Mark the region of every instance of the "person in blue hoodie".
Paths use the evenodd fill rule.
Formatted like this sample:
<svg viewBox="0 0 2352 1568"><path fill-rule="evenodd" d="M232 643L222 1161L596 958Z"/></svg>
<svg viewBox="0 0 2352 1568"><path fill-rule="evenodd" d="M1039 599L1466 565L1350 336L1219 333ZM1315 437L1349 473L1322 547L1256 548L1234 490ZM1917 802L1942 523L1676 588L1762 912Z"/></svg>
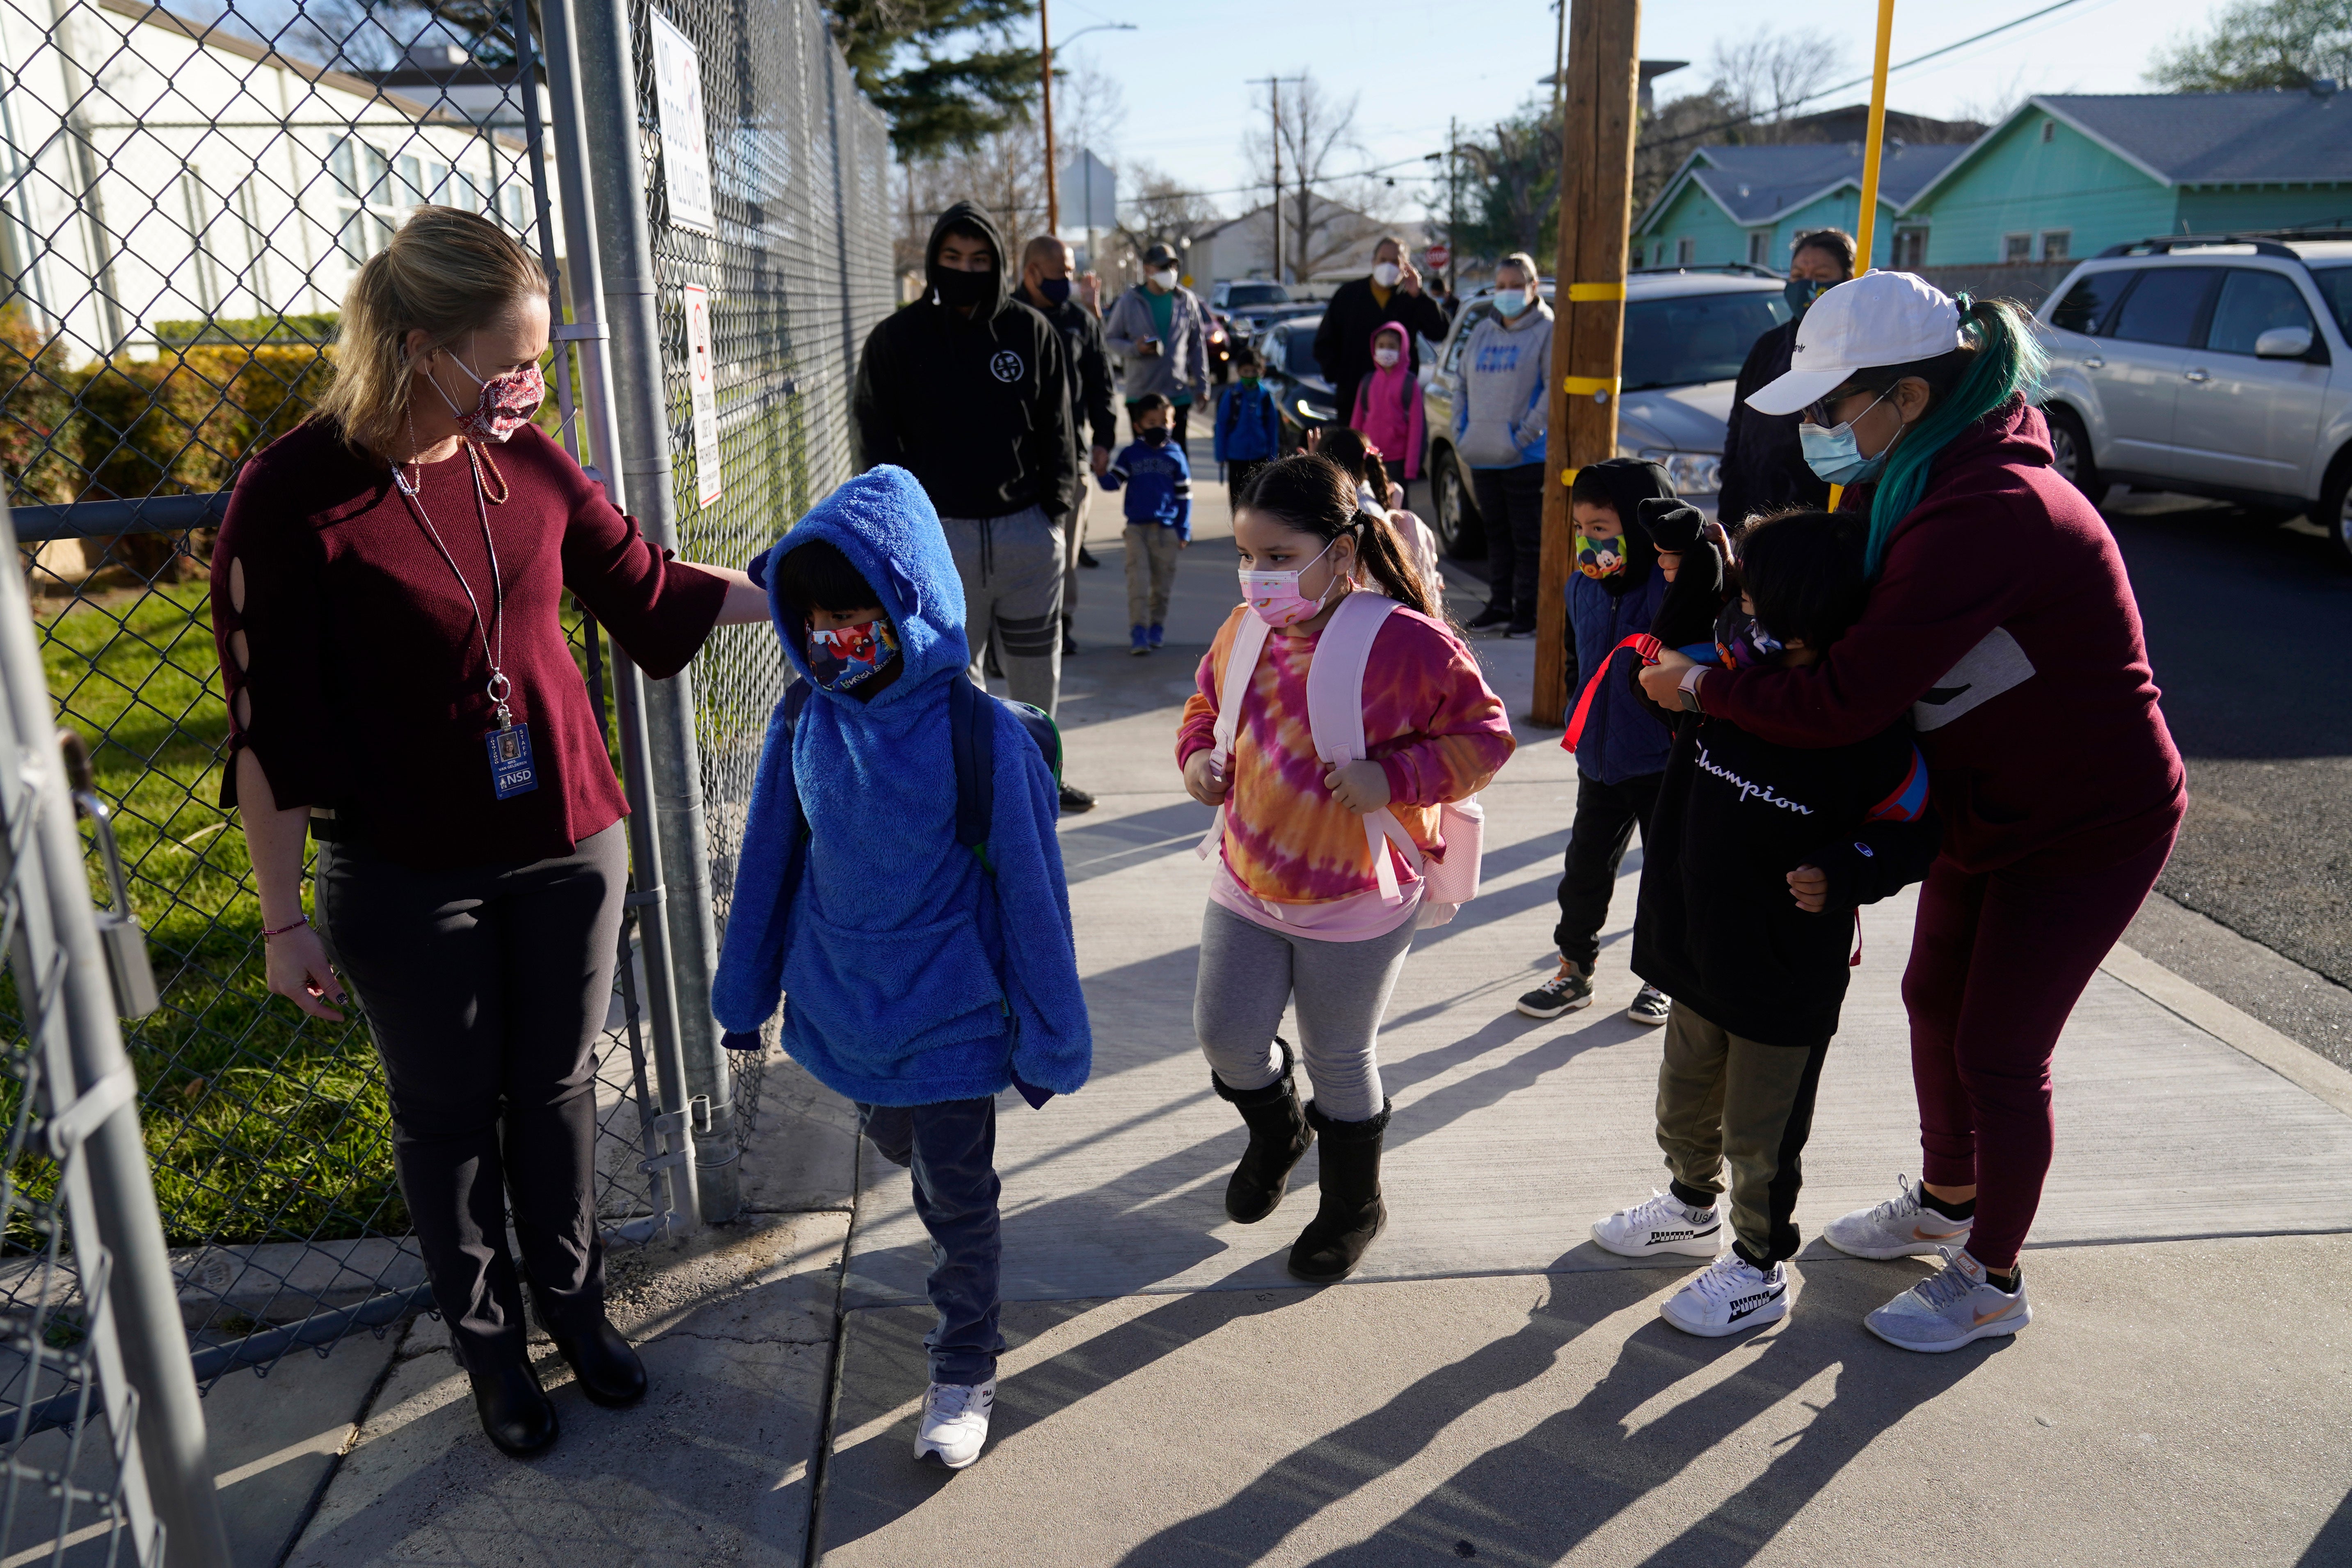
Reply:
<svg viewBox="0 0 2352 1568"><path fill-rule="evenodd" d="M1233 362L1235 381L1221 395L1213 427L1213 458L1223 467L1229 497L1241 497L1260 468L1282 456L1280 416L1273 395L1262 384L1263 361L1255 350L1244 347L1235 353Z"/></svg>
<svg viewBox="0 0 2352 1568"><path fill-rule="evenodd" d="M1567 583L1570 690L1578 693L1578 717L1564 744L1577 756L1578 795L1558 894L1560 913L1554 935L1560 956L1558 972L1517 1000L1518 1012L1549 1020L1593 1001L1591 979L1619 868L1637 824L1647 840L1650 818L1672 749L1673 733L1625 677L1634 651L1622 648L1627 637L1650 634L1665 598L1667 583L1642 520L1642 501L1675 496L1672 481L1659 463L1617 457L1579 469L1570 489L1570 512L1578 531L1574 566ZM1629 1019L1650 1026L1665 1023L1671 999L1644 983L1627 1010Z"/></svg>
<svg viewBox="0 0 2352 1568"><path fill-rule="evenodd" d="M928 1339L930 1379L914 1447L918 1458L960 1470L983 1446L995 1390L1001 1239L993 1156L996 1095L1014 1086L1034 1104L1082 1087L1091 1071L1091 1040L1055 823L1059 806L1052 771L1023 721L999 700L970 691L963 588L931 500L907 469L884 465L845 482L754 563L787 662L813 689L772 716L751 799L711 1005L732 1046L751 1046L782 997L782 1045L793 1059L858 1106L862 1129L886 1158L912 1168L914 1205L935 1245L929 1292L940 1316ZM988 837L974 848L960 841L951 706L965 700L993 727Z"/></svg>
<svg viewBox="0 0 2352 1568"><path fill-rule="evenodd" d="M1190 546L1190 467L1181 445L1171 440L1171 404L1158 393L1149 393L1129 405L1136 439L1116 457L1099 480L1106 490L1124 490L1126 574L1131 627L1131 654L1144 657L1160 647L1180 551Z"/></svg>

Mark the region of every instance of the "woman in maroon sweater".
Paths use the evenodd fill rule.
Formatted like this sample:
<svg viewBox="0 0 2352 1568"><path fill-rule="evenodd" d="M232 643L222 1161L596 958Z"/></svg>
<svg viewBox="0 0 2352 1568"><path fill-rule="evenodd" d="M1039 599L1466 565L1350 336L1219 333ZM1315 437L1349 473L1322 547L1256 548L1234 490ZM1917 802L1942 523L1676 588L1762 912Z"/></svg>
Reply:
<svg viewBox="0 0 2352 1568"><path fill-rule="evenodd" d="M396 1168L433 1288L491 1440L513 1455L546 1447L557 1422L527 1357L520 1279L505 1241L508 1196L541 1317L592 1400L628 1405L646 1392L644 1366L605 1319L594 1194L593 1042L609 1002L627 868L624 801L559 615L568 587L652 678L674 675L718 625L765 620L766 596L740 573L678 563L650 545L568 456L532 425L550 322L546 279L527 251L483 217L427 206L362 267L344 305L334 383L312 418L256 456L240 472L213 560L212 610L232 725L222 804L240 808L265 921L269 988L316 1017L341 1020L338 966L356 993L388 1073ZM305 834L319 837L315 931L301 910Z"/></svg>
<svg viewBox="0 0 2352 1568"><path fill-rule="evenodd" d="M1923 1137L1923 1184L1827 1227L1833 1246L1872 1258L1947 1250L1948 1268L1868 1316L1872 1331L1904 1348L1937 1352L2022 1327L2031 1318L2018 1261L2051 1160L2053 1134L2050 1064L2057 1036L2091 975L2143 902L2168 858L2185 805L2185 774L2160 712L2133 594L2111 532L2089 501L2053 468L2044 419L2029 400L2043 362L2026 320L2003 301L1963 305L1908 274L1872 273L1822 295L1800 326L1793 370L1750 397L1762 413L1803 412L1807 459L1832 482L1875 485L1844 502L1870 511L1874 588L1864 617L1816 667L1708 669L1674 654L1641 677L1653 699L1726 717L1765 740L1794 745L1846 745L1911 715L1946 833L1941 854L1922 889L1905 990Z"/></svg>

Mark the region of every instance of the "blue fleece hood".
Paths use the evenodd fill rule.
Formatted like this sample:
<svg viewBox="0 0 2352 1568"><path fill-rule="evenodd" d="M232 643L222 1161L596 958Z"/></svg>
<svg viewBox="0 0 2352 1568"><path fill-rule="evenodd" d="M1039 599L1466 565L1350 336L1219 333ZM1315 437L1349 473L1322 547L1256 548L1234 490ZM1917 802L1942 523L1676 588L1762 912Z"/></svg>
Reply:
<svg viewBox="0 0 2352 1568"><path fill-rule="evenodd" d="M713 1014L731 1036L754 1034L784 999L783 1047L824 1083L861 1103L904 1106L993 1095L1019 1078L1056 1094L1075 1091L1089 1074L1091 1046L1055 826L1059 806L1051 772L1021 722L996 704L989 866L958 841L949 692L968 668L962 587L931 501L908 471L884 466L841 485L755 563L784 657L805 680L807 606L786 600L777 583L781 555L817 540L835 544L871 587L899 638L903 673L869 699L815 689L789 729L782 703L772 720L751 804L712 1000Z"/></svg>

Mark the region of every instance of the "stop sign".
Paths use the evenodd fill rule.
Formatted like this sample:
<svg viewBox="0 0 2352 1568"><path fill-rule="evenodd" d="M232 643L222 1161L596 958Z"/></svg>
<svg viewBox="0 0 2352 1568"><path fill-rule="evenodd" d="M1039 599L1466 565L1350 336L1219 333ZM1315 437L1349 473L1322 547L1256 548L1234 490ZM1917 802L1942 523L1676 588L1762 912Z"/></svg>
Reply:
<svg viewBox="0 0 2352 1568"><path fill-rule="evenodd" d="M1450 263L1450 247L1444 244L1433 244L1426 247L1425 258L1428 267L1433 270L1444 270Z"/></svg>

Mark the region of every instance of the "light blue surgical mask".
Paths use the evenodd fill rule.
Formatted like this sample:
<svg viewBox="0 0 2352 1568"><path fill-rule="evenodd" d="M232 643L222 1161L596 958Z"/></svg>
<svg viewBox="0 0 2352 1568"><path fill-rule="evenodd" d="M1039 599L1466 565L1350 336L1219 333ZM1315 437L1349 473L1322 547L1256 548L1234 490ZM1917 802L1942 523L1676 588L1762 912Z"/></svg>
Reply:
<svg viewBox="0 0 2352 1568"><path fill-rule="evenodd" d="M1853 431L1854 423L1892 395L1886 392L1853 418L1829 429L1809 423L1799 425L1801 448L1810 468L1823 480L1833 485L1849 485L1872 479L1883 468L1892 446L1873 457L1861 456Z"/></svg>
<svg viewBox="0 0 2352 1568"><path fill-rule="evenodd" d="M1528 304L1528 292L1524 289L1497 289L1493 296L1496 310L1503 317L1507 319L1515 317L1525 310Z"/></svg>

